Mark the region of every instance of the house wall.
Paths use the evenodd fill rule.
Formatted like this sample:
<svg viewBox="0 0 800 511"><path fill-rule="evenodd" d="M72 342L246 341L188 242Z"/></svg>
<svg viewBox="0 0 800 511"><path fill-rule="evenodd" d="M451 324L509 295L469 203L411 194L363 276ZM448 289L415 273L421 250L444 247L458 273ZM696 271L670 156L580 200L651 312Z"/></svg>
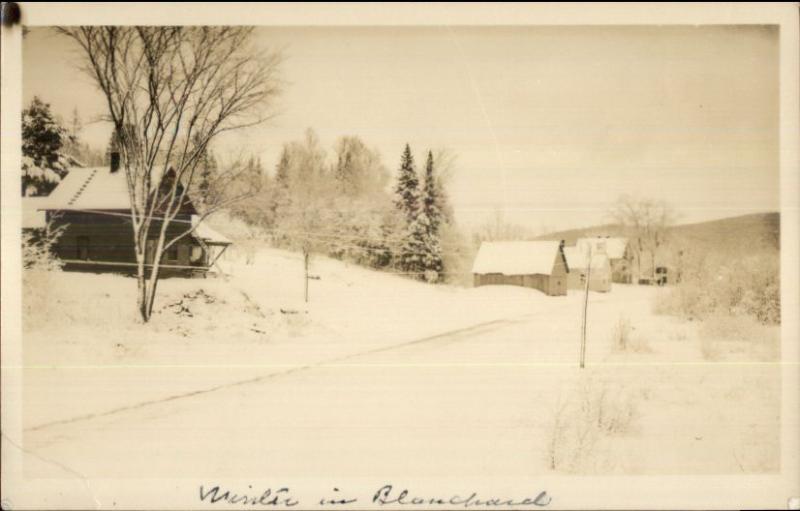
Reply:
<svg viewBox="0 0 800 511"><path fill-rule="evenodd" d="M539 274L527 275L504 275L496 273L492 274L474 274L474 286L478 287L486 285L512 285L536 289L548 295L566 295L566 271L558 276L551 276Z"/></svg>
<svg viewBox="0 0 800 511"><path fill-rule="evenodd" d="M554 296L567 295L567 289L568 269L565 257L562 250L559 250L550 275L548 278L548 289L547 294Z"/></svg>
<svg viewBox="0 0 800 511"><path fill-rule="evenodd" d="M609 265L603 268L593 268L590 274L589 290L599 292L607 292L611 290L612 278L612 273ZM567 278L567 285L568 289L581 290L585 289L585 281L586 269L582 268L577 268L570 271Z"/></svg>
<svg viewBox="0 0 800 511"><path fill-rule="evenodd" d="M100 263L121 263L136 264L132 227L129 218L115 215L127 213L119 210L114 215L69 211L59 211L58 213L48 212L48 219L52 218L54 227L66 226L54 247L55 254L66 263L65 270L107 271L128 273L137 271L135 266L103 264ZM164 254L161 264L184 266L202 266L205 262L205 255L198 260L192 261L192 250L196 253L200 246L191 236L187 236L175 244L176 248ZM190 220L190 215L179 215L176 219L182 222L172 222L167 229L165 240L173 239L185 231ZM152 262L152 256L161 224L158 220L154 222L150 229L153 234L152 243L148 262ZM165 274L180 273L178 269L165 269ZM83 261L82 263L69 261Z"/></svg>
<svg viewBox="0 0 800 511"><path fill-rule="evenodd" d="M624 258L610 259L612 278L612 282L619 283L629 284L634 281L633 277L634 259L633 253L629 245L625 248Z"/></svg>
<svg viewBox="0 0 800 511"><path fill-rule="evenodd" d="M504 275L499 273L479 274L473 274L473 281L474 287L478 287L486 285L513 285L537 289L548 295L555 296L567 295L567 280L568 276L567 267L563 252L559 251L550 275L537 274L523 275Z"/></svg>

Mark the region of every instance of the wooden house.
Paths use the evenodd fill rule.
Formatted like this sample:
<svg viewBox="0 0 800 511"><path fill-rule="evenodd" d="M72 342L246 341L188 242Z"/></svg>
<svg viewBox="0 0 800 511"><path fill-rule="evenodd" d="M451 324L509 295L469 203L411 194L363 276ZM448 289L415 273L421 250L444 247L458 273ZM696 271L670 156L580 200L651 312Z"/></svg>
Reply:
<svg viewBox="0 0 800 511"><path fill-rule="evenodd" d="M512 285L535 288L550 296L567 295L567 277L569 269L563 251L563 242L549 241L506 241L502 242L482 242L473 265L474 286L495 285Z"/></svg>
<svg viewBox="0 0 800 511"><path fill-rule="evenodd" d="M137 268L130 209L130 199L125 172L117 169L118 159L112 158L112 166L108 168L73 168L38 209L45 213L46 223L55 228L63 226L63 232L54 246L55 255L64 263L64 270L135 273ZM165 243L189 232L164 252L160 265L162 275L204 275L231 242L202 223L198 223L197 211L190 200L185 200L176 217L167 227ZM161 217L156 213L146 248L146 265L152 266L155 248L161 227Z"/></svg>
<svg viewBox="0 0 800 511"><path fill-rule="evenodd" d="M565 247L564 252L569 269L567 281L568 289L585 289L587 274L589 278L589 289L593 291L602 292L607 292L611 290L612 278L612 271L610 261L607 255L602 253L592 255L590 268L588 253L582 252L576 247Z"/></svg>
<svg viewBox="0 0 800 511"><path fill-rule="evenodd" d="M585 253L590 247L593 255L600 254L606 254L608 258L611 269L611 278L612 282L629 284L634 282L633 272L634 264L634 255L628 239L619 237L601 236L580 238L576 241L576 247L580 252Z"/></svg>

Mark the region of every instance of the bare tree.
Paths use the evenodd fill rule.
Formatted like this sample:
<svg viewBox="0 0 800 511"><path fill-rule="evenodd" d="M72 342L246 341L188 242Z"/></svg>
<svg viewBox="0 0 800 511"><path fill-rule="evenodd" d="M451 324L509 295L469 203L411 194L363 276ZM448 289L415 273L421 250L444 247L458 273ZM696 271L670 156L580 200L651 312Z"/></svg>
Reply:
<svg viewBox="0 0 800 511"><path fill-rule="evenodd" d="M637 266L637 273L642 274L642 257L648 253L650 260L651 278L655 277L656 260L659 252L667 241L668 229L675 221L675 214L672 208L665 202L652 199L621 196L612 207L609 212L610 217L627 231L631 239L635 253Z"/></svg>
<svg viewBox="0 0 800 511"><path fill-rule="evenodd" d="M82 50L83 68L94 81L107 100L109 119L113 124L127 182L131 208L130 212L137 263L138 291L137 308L143 320L148 321L152 312L162 255L176 242L196 229L199 222L187 226L182 234L166 240L167 229L189 202L188 195L195 177L195 170L213 139L224 132L258 124L270 118L270 108L281 87L277 74L281 58L280 52L253 47L253 28L247 27L66 27L57 30L76 42ZM147 272L147 240L157 234L151 267ZM226 204L226 200L206 209L200 215L199 221ZM239 199L233 196L227 202Z"/></svg>

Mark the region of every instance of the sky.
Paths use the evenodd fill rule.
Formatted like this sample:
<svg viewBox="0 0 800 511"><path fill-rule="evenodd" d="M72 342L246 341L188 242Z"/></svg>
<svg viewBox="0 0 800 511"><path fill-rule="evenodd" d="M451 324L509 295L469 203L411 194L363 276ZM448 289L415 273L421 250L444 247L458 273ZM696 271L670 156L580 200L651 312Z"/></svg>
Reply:
<svg viewBox="0 0 800 511"><path fill-rule="evenodd" d="M340 136L355 135L379 150L388 169L396 173L404 144L409 143L420 167L428 149L446 149L457 157L448 189L458 222L469 229L498 216L540 232L606 223L608 207L622 194L666 200L685 223L779 209L779 151L778 28L757 26L668 26L476 27L444 26L440 27L261 27L255 32L258 47L280 49L285 57L280 72L286 88L275 106L277 115L267 124L229 134L215 142L215 152L226 154L254 153L269 169L274 168L282 143L301 138L306 128L313 128L328 149ZM33 28L23 42L23 91L26 104L36 94L66 120L76 107L85 125L81 137L96 148L106 147L111 127L93 120L104 114L105 101L88 77L77 70L80 55L72 43L47 28Z"/></svg>

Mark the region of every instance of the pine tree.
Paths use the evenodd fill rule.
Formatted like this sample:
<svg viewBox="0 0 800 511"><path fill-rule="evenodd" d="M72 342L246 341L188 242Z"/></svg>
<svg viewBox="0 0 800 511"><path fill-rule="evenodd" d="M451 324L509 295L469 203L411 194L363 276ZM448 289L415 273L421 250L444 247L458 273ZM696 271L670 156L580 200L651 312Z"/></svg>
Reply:
<svg viewBox="0 0 800 511"><path fill-rule="evenodd" d="M419 211L419 201L420 197L419 180L414 165L413 156L407 143L401 159L401 165L399 171L398 181L395 190L396 195L395 204L398 209L403 212L409 225L413 222Z"/></svg>
<svg viewBox="0 0 800 511"><path fill-rule="evenodd" d="M57 121L51 112L49 104L42 102L38 97L34 97L29 107L22 112L22 136L23 174L22 178L23 194L44 195L49 194L67 173L69 161L68 157L62 151L68 137L67 131Z"/></svg>
<svg viewBox="0 0 800 511"><path fill-rule="evenodd" d="M443 219L442 212L440 208L439 186L434 173L434 162L432 152L429 151L426 163L425 179L422 196L423 212L426 218L427 229L424 247L424 269L427 280L438 280L439 275L443 270L440 229Z"/></svg>
<svg viewBox="0 0 800 511"><path fill-rule="evenodd" d="M426 168L424 186L422 196L423 208L430 222L430 231L431 235L438 238L440 227L443 219L440 207L439 187L436 179L434 175L434 162L432 152L429 151L426 163Z"/></svg>

